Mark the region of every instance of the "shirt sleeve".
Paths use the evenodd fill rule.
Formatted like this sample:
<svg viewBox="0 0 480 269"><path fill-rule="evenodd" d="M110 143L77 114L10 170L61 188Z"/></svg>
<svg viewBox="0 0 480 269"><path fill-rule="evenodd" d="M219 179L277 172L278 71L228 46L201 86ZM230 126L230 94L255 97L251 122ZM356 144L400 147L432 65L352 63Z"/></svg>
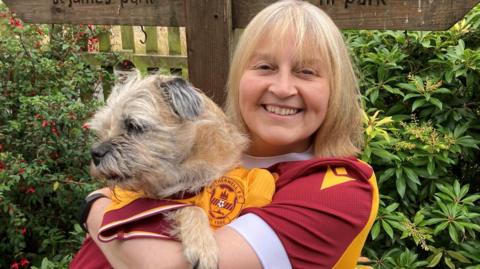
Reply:
<svg viewBox="0 0 480 269"><path fill-rule="evenodd" d="M369 177L361 176L354 167L331 166L323 166L318 169L309 168L309 172L304 174L296 174L289 178L281 177L272 203L262 208L247 208L244 213L253 213L262 219L274 231L287 253L292 268L321 269L354 268L374 220L378 209L378 192L372 171Z"/></svg>
<svg viewBox="0 0 480 269"><path fill-rule="evenodd" d="M257 255L264 269L290 269L292 268L289 261L288 256L281 242L276 234L268 224L255 214L247 214L238 218L227 226L231 228L240 234L249 244Z"/></svg>

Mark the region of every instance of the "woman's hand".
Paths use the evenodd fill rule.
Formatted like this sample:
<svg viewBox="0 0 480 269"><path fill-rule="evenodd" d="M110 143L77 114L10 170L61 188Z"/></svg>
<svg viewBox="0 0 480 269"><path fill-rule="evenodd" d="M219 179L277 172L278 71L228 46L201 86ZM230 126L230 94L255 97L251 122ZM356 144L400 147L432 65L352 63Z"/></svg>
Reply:
<svg viewBox="0 0 480 269"><path fill-rule="evenodd" d="M91 206L88 217L87 216L86 223L87 229L90 235L94 238L96 237L102 221L104 209L109 205L111 201L110 197L112 196L111 190L109 188L105 187L92 192L86 196L91 197L100 194L104 196L99 198L95 200Z"/></svg>

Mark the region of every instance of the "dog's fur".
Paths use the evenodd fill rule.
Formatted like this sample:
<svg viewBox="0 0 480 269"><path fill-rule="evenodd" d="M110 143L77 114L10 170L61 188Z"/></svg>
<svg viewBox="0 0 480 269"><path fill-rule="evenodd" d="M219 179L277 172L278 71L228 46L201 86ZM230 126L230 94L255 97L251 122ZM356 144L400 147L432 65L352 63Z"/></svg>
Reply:
<svg viewBox="0 0 480 269"><path fill-rule="evenodd" d="M181 78L156 76L130 82L112 92L105 107L96 113L90 123L90 127L98 136L98 141L91 149L93 159L91 170L93 176L105 179L110 186L117 186L124 189L143 192L149 198L166 198L186 192L196 193L239 163L239 157L246 145L246 139L227 119L220 108L212 101ZM172 234L182 242L185 256L193 265L197 264L199 268L216 268L218 250L205 212L197 207L191 206L169 213L167 217L175 222Z"/></svg>

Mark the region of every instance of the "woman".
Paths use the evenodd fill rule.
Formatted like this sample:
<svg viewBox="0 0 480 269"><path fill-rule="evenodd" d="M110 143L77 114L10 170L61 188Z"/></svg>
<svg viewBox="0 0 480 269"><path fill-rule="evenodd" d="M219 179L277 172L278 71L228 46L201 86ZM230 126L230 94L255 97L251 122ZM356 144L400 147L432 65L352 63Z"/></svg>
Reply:
<svg viewBox="0 0 480 269"><path fill-rule="evenodd" d="M368 165L353 157L359 152L362 141L362 131L360 98L353 69L341 33L328 16L321 10L307 2L287 0L274 3L259 13L247 26L237 46L232 62L228 84L227 113L250 137L251 145L243 157L242 164L247 167L264 167L279 175L276 185L277 189L271 204L262 208L253 208L245 210L240 218L215 232L217 243L220 249L219 268L353 268L375 218L378 206L378 192L373 171ZM146 239L137 239L120 242L97 243L115 268L191 268L182 255L180 243L166 240ZM94 203L87 222L92 237L96 238L103 210L109 203L109 199L101 198Z"/></svg>

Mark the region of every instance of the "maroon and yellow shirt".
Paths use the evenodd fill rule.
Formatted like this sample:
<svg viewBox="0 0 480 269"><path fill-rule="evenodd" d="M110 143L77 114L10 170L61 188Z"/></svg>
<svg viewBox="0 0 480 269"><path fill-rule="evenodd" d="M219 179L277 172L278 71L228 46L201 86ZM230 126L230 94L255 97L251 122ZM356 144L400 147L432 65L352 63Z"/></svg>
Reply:
<svg viewBox="0 0 480 269"><path fill-rule="evenodd" d="M276 233L283 245L289 258L292 268L299 269L303 268L322 269L330 268L343 269L355 268L356 263L366 239L375 219L378 210L379 196L375 177L372 168L367 164L355 158L321 158L311 160L279 163L269 168L271 172L279 174L276 185L276 191L271 204L260 208L247 208L241 214L253 213L262 218Z"/></svg>

